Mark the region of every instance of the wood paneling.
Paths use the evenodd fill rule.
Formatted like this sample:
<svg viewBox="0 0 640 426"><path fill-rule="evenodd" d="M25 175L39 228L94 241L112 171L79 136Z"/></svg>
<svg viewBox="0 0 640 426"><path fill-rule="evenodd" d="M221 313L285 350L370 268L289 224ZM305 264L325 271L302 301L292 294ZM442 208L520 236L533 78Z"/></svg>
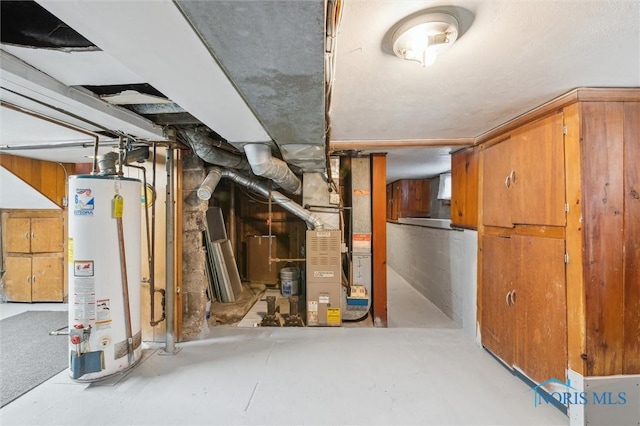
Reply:
<svg viewBox="0 0 640 426"><path fill-rule="evenodd" d="M371 159L372 162L371 167L372 183L371 187L372 199L372 270L373 274L372 291L372 310L375 326L387 327L387 270L386 247L386 222L385 218L386 194L386 155L382 154L372 154Z"/></svg>
<svg viewBox="0 0 640 426"><path fill-rule="evenodd" d="M581 125L579 104L575 103L564 110L564 118L568 133L565 137L566 201L569 207L566 219L566 251L570 259L566 266L567 306L567 330L568 364L570 369L582 375L586 374L586 363L582 355L586 353L585 296L585 289L583 277L582 256L583 239L582 226L583 226L581 185L581 162L575 160L581 158Z"/></svg>
<svg viewBox="0 0 640 426"><path fill-rule="evenodd" d="M471 229L476 229L478 222L478 175L479 171L478 162L478 150L475 146L452 154L452 171L451 222L452 226Z"/></svg>
<svg viewBox="0 0 640 426"><path fill-rule="evenodd" d="M75 165L67 163L61 165L57 163L46 161L26 158L5 154L0 154L0 166L5 168L42 194L57 205L63 207L63 199L66 195L66 174L70 175L75 172Z"/></svg>
<svg viewBox="0 0 640 426"><path fill-rule="evenodd" d="M624 219L624 313L624 351L623 374L640 374L640 102L624 103L624 172L625 176L624 193L624 206L625 210Z"/></svg>
<svg viewBox="0 0 640 426"><path fill-rule="evenodd" d="M587 375L594 376L621 374L623 370L624 330L623 323L624 307L623 244L622 231L624 227L624 185L622 161L623 155L623 131L624 109L622 103L595 103L587 102L582 105L583 148L582 161L584 215L584 258L586 294L586 321Z"/></svg>

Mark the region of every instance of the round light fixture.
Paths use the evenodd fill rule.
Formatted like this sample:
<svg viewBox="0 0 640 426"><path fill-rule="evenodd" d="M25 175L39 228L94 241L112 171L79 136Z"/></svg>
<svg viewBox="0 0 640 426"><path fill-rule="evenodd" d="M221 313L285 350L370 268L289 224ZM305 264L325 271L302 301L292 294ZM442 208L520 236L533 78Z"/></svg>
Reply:
<svg viewBox="0 0 640 426"><path fill-rule="evenodd" d="M426 67L434 64L438 56L439 56L451 47L458 37L458 21L454 16L444 13L429 13L415 17L402 24L395 32L392 37L392 44L394 53L402 59L419 62Z"/></svg>

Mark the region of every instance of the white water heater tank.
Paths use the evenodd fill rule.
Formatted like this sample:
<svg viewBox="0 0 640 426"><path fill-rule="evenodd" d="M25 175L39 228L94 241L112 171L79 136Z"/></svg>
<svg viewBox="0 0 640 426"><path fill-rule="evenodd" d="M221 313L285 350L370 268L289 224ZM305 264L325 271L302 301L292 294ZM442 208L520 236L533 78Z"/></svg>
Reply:
<svg viewBox="0 0 640 426"><path fill-rule="evenodd" d="M93 381L102 379L132 367L141 357L141 229L141 202L142 186L140 180L115 176L77 175L69 178L69 224L68 228L69 280L69 330L70 374L73 379L79 381Z"/></svg>

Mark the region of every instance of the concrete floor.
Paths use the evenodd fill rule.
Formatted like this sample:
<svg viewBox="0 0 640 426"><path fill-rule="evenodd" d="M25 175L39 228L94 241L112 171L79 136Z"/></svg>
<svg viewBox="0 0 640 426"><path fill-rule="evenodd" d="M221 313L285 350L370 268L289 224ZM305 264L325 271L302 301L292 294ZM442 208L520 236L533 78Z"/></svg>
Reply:
<svg viewBox="0 0 640 426"><path fill-rule="evenodd" d="M102 424L170 425L231 424L496 424L568 424L568 418L552 406L534 406L532 393L527 385L504 368L394 272L389 270L389 320L392 327L385 329L365 327L337 328L259 328L211 327L206 339L180 344L181 350L175 356L160 356L160 350L146 349L142 360L133 370L116 378L90 385L74 383L64 371L0 410L0 423L4 425L23 424L97 425Z"/></svg>

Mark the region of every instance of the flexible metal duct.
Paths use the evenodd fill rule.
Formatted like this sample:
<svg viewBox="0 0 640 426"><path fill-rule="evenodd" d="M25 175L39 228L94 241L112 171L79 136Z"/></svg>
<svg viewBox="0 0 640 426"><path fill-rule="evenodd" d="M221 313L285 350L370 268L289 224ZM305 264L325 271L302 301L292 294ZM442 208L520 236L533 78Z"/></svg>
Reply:
<svg viewBox="0 0 640 426"><path fill-rule="evenodd" d="M281 206L286 210L300 218L306 222L309 229L316 230L320 230L324 229L325 225L320 218L281 193L277 191L270 190L259 182L242 175L235 170L223 169L213 167L208 169L209 173L198 188L197 193L198 197L203 200L208 200L211 196L222 177L230 178L237 183L244 186L265 197L270 198L275 203Z"/></svg>
<svg viewBox="0 0 640 426"><path fill-rule="evenodd" d="M228 168L244 170L249 170L249 164L243 156L237 155L220 148L224 142L222 141L213 139L207 134L201 130L197 129L179 129L178 132L198 156L206 162L212 164Z"/></svg>
<svg viewBox="0 0 640 426"><path fill-rule="evenodd" d="M258 143L256 144L245 144L244 150L252 170L254 174L273 180L277 184L285 191L294 194L300 194L302 186L300 180L291 170L286 162L272 156L270 145Z"/></svg>

